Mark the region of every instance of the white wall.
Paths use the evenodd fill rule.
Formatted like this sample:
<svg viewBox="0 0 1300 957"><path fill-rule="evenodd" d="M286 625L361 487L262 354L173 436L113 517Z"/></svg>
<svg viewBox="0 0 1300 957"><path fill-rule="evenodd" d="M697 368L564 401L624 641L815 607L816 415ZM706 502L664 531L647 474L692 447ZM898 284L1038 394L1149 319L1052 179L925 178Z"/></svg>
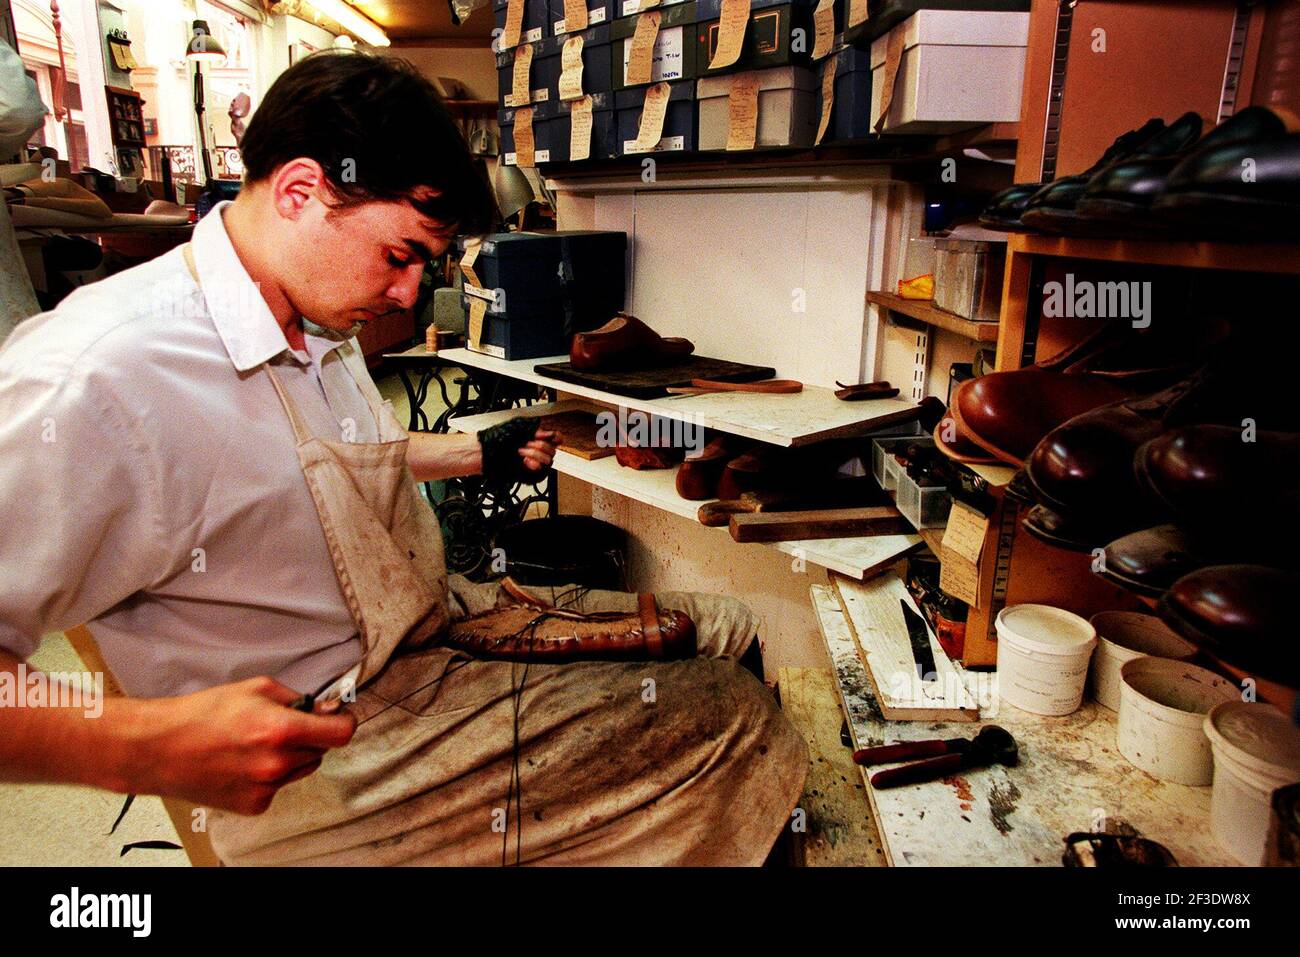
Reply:
<svg viewBox="0 0 1300 957"><path fill-rule="evenodd" d="M425 76L431 78L442 76L458 80L466 84L470 92L470 98L492 100L497 99L497 76L494 57L485 40L482 47L445 47L432 46L387 48L377 51L386 55L408 60Z"/></svg>

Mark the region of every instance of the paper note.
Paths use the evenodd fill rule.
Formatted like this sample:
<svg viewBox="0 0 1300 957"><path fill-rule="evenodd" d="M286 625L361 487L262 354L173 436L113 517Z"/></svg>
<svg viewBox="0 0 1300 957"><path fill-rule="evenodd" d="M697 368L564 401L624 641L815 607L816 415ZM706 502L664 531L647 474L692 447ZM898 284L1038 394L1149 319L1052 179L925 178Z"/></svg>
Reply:
<svg viewBox="0 0 1300 957"><path fill-rule="evenodd" d="M709 69L720 69L734 65L738 60L742 51L746 29L750 14L750 0L722 0L717 45L709 64Z"/></svg>
<svg viewBox="0 0 1300 957"><path fill-rule="evenodd" d="M521 108L516 110L514 132L516 159L516 166L521 167L532 167L536 165L534 138L532 126L532 108Z"/></svg>
<svg viewBox="0 0 1300 957"><path fill-rule="evenodd" d="M590 156L590 146L593 126L592 99L591 95L585 95L571 105L571 130L569 156L570 161L587 160Z"/></svg>
<svg viewBox="0 0 1300 957"><path fill-rule="evenodd" d="M577 34L564 41L561 58L562 70L558 84L559 98L563 101L577 100L583 96L583 37Z"/></svg>
<svg viewBox="0 0 1300 957"><path fill-rule="evenodd" d="M588 25L588 13L585 0L564 0L565 22L565 32L570 33L578 32L586 29Z"/></svg>
<svg viewBox="0 0 1300 957"><path fill-rule="evenodd" d="M525 6L525 0L509 0L501 42L501 49L508 49L519 45Z"/></svg>
<svg viewBox="0 0 1300 957"><path fill-rule="evenodd" d="M648 152L654 150L661 138L670 92L669 83L659 82L647 89L638 131L632 152Z"/></svg>
<svg viewBox="0 0 1300 957"><path fill-rule="evenodd" d="M641 0L634 8L633 12L640 13L651 9L658 8L661 4L661 0ZM625 15L629 15L625 5Z"/></svg>
<svg viewBox="0 0 1300 957"><path fill-rule="evenodd" d="M818 129L814 145L820 145L827 131L833 107L837 57L832 57L825 60L822 65L821 104L821 110Z"/></svg>
<svg viewBox="0 0 1300 957"><path fill-rule="evenodd" d="M640 85L650 83L653 51L662 16L658 10L639 14L634 34L630 44L629 57L625 76L627 85Z"/></svg>
<svg viewBox="0 0 1300 957"><path fill-rule="evenodd" d="M989 519L977 511L961 502L953 502L942 542L940 589L974 607L979 607L979 572L980 560L989 526Z"/></svg>
<svg viewBox="0 0 1300 957"><path fill-rule="evenodd" d="M510 99L506 106L527 106L530 102L530 73L533 50L531 44L517 48L513 65L512 90Z"/></svg>
<svg viewBox="0 0 1300 957"><path fill-rule="evenodd" d="M891 107L902 56L905 46L905 37L902 29L896 28L888 34L882 87L880 112L873 126L876 131L880 131L885 122Z"/></svg>
<svg viewBox="0 0 1300 957"><path fill-rule="evenodd" d="M834 8L835 0L819 0L814 15L815 38L813 51L811 55L813 60L819 60L831 52L834 40Z"/></svg>
<svg viewBox="0 0 1300 957"><path fill-rule="evenodd" d="M868 19L868 0L848 0L849 4L847 18L846 28L856 26L864 22Z"/></svg>
<svg viewBox="0 0 1300 957"><path fill-rule="evenodd" d="M729 94L729 126L726 147L727 151L742 151L755 149L758 116L759 76L754 72L745 72L733 77Z"/></svg>
<svg viewBox="0 0 1300 957"><path fill-rule="evenodd" d="M474 265L480 252L481 240L477 238L473 238L466 241L466 249L460 261L460 266L464 283L477 287L483 286L474 269Z"/></svg>
<svg viewBox="0 0 1300 957"><path fill-rule="evenodd" d="M476 349L481 346L484 320L488 303L484 300L472 297L469 301L469 313L467 327L467 338L472 347Z"/></svg>

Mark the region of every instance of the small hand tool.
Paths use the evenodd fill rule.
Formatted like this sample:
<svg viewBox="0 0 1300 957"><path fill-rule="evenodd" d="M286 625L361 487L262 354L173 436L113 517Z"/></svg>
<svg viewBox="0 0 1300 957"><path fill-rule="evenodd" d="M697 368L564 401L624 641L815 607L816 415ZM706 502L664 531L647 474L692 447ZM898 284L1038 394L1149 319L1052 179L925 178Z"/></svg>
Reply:
<svg viewBox="0 0 1300 957"><path fill-rule="evenodd" d="M851 385L847 385L837 380L836 385L840 387L835 393L836 398L847 401L859 401L877 399L890 398L898 395L900 390L896 387L892 387L888 381L880 381Z"/></svg>
<svg viewBox="0 0 1300 957"><path fill-rule="evenodd" d="M797 380L775 379L753 382L730 382L701 379L693 379L689 387L669 387L666 391L671 395L687 396L704 394L711 392L745 392L775 394L792 394L802 392L803 384Z"/></svg>
<svg viewBox="0 0 1300 957"><path fill-rule="evenodd" d="M899 598L916 666L919 679L923 681L935 681L938 679L936 665L930 644L928 627L923 617L912 611L906 600Z"/></svg>
<svg viewBox="0 0 1300 957"><path fill-rule="evenodd" d="M866 766L915 758L928 758L874 773L870 778L873 788L886 788L937 779L966 769L986 767L996 763L1009 767L1018 763L1018 745L1010 733L1000 726L990 725L981 729L973 739L932 740L904 742L859 750L853 753L854 762Z"/></svg>

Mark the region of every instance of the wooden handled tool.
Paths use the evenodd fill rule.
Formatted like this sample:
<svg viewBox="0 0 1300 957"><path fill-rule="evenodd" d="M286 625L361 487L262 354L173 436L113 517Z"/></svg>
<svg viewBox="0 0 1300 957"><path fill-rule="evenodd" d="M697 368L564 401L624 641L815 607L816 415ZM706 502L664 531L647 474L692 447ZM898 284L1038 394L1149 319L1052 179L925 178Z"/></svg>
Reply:
<svg viewBox="0 0 1300 957"><path fill-rule="evenodd" d="M734 513L729 517L730 536L737 542L766 542L830 538L911 534L912 527L896 508L887 505L861 508L839 508L783 512Z"/></svg>
<svg viewBox="0 0 1300 957"><path fill-rule="evenodd" d="M773 379L755 382L729 382L701 379L693 379L690 387L668 387L666 392L676 395L696 395L712 392L728 391L773 394L792 394L802 392L803 384L797 380Z"/></svg>

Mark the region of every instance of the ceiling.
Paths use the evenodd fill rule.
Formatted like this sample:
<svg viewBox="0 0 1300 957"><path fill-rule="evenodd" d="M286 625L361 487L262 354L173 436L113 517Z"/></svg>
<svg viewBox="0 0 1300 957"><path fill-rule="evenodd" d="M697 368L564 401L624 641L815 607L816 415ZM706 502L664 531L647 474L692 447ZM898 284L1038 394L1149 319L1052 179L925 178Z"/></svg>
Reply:
<svg viewBox="0 0 1300 957"><path fill-rule="evenodd" d="M475 10L461 26L453 25L447 0L347 0L382 27L394 42L436 39L440 40L461 39L485 43L490 40L494 19L490 0Z"/></svg>

